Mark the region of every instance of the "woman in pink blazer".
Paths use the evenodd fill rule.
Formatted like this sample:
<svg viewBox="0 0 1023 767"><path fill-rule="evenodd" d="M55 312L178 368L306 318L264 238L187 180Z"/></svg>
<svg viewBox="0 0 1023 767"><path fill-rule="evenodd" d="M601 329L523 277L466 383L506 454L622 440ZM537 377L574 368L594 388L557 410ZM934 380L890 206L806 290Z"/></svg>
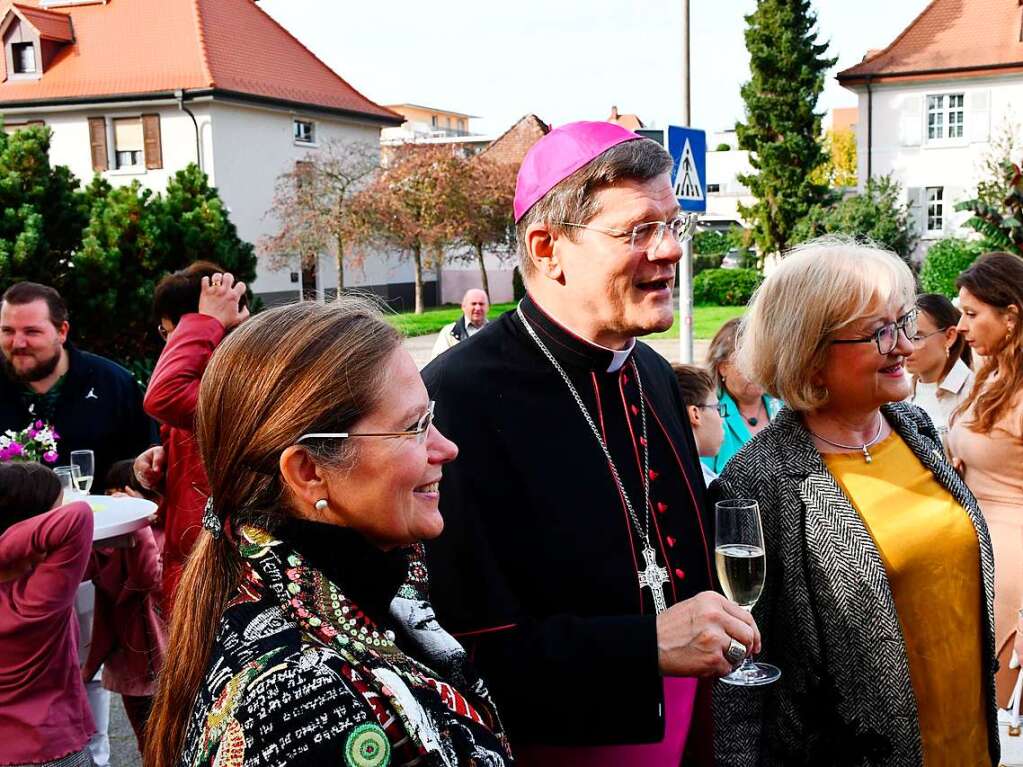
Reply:
<svg viewBox="0 0 1023 767"><path fill-rule="evenodd" d="M72 605L90 557L94 515L88 505L78 502L50 510L61 498L60 483L50 470L37 464L11 463L0 465L0 659L0 765L58 765L72 767L91 765L86 746L94 727L78 663L78 625Z"/></svg>

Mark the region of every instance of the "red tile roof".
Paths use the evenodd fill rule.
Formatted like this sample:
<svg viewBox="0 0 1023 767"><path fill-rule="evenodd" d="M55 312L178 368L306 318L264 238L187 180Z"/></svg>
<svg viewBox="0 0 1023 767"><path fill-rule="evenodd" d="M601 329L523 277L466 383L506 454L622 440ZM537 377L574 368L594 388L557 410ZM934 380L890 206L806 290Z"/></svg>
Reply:
<svg viewBox="0 0 1023 767"><path fill-rule="evenodd" d="M19 16L36 29L41 38L61 42L72 42L73 36L70 19L67 15L19 4L13 6L17 11Z"/></svg>
<svg viewBox="0 0 1023 767"><path fill-rule="evenodd" d="M60 100L93 100L110 97L168 93L177 90L220 91L247 96L361 114L398 126L404 118L360 94L250 0L110 0L105 4L73 6L46 11L39 9L40 0L23 0L18 7L39 14L70 17L76 39L59 53L40 79L0 82L0 104ZM0 5L0 17L4 17L10 5Z"/></svg>
<svg viewBox="0 0 1023 767"><path fill-rule="evenodd" d="M909 26L884 50L870 52L862 62L838 74L838 80L844 85L856 85L866 80L881 81L897 78L950 77L969 77L1008 69L1023 68L1023 42L1021 36L1023 17L1020 0L933 0Z"/></svg>

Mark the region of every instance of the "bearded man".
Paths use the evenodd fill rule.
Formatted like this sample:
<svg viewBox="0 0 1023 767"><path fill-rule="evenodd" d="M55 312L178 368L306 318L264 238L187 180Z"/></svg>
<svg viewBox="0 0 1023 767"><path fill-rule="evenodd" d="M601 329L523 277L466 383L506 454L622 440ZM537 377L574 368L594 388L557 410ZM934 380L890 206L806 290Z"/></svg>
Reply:
<svg viewBox="0 0 1023 767"><path fill-rule="evenodd" d="M572 123L552 131L532 147L519 170L514 206L520 261L527 294L517 308L493 322L469 344L459 344L426 367L422 374L436 405L435 424L461 447L459 459L445 467L439 493L445 531L427 546L432 598L439 620L462 640L493 688L520 765L642 765L658 767L711 763L707 681L727 673L761 642L751 615L715 592L710 555L714 534L694 438L669 364L636 337L672 326L674 269L694 220L681 214L671 183L672 160L662 146L610 123Z"/></svg>
<svg viewBox="0 0 1023 767"><path fill-rule="evenodd" d="M69 324L67 307L59 293L52 287L30 282L20 282L10 287L0 299L0 345L3 373L0 377L0 433L9 430L21 431L37 419L52 425L58 434L58 462L68 464L72 450L92 449L95 457L93 492L102 493L104 479L111 464L119 460L133 458L157 441L156 426L143 411L141 389L130 372L108 359L79 350L68 342Z"/></svg>

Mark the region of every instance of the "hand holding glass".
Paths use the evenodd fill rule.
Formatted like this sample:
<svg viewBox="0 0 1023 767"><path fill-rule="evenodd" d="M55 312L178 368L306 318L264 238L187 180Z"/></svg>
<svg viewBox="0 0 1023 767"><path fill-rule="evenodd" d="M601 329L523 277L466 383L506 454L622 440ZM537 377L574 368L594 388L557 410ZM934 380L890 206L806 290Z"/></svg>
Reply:
<svg viewBox="0 0 1023 767"><path fill-rule="evenodd" d="M734 499L716 502L716 525L715 558L717 574L725 595L744 609L751 610L759 598L764 586L766 573L766 559L758 502L748 499ZM740 686L758 686L772 683L782 676L780 670L770 664L754 663L747 657L737 669L720 680L725 683Z"/></svg>

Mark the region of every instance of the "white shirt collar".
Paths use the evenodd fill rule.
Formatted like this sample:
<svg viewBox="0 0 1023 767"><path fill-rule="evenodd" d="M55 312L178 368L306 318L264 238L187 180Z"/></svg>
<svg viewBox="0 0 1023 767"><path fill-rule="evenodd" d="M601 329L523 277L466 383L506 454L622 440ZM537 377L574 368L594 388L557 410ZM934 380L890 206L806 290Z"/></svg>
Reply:
<svg viewBox="0 0 1023 767"><path fill-rule="evenodd" d="M622 350L613 350L596 343L581 334L566 324L560 319L556 318L539 303L536 298L531 296L532 301L539 309L556 323L573 335L593 347L607 352L612 355L612 359L608 367L606 372L611 373L619 371L626 363L635 346L636 342L636 338L631 338L628 346Z"/></svg>
<svg viewBox="0 0 1023 767"><path fill-rule="evenodd" d="M961 391L972 375L972 371L961 359L957 359L953 367L939 385L939 388L957 394Z"/></svg>

